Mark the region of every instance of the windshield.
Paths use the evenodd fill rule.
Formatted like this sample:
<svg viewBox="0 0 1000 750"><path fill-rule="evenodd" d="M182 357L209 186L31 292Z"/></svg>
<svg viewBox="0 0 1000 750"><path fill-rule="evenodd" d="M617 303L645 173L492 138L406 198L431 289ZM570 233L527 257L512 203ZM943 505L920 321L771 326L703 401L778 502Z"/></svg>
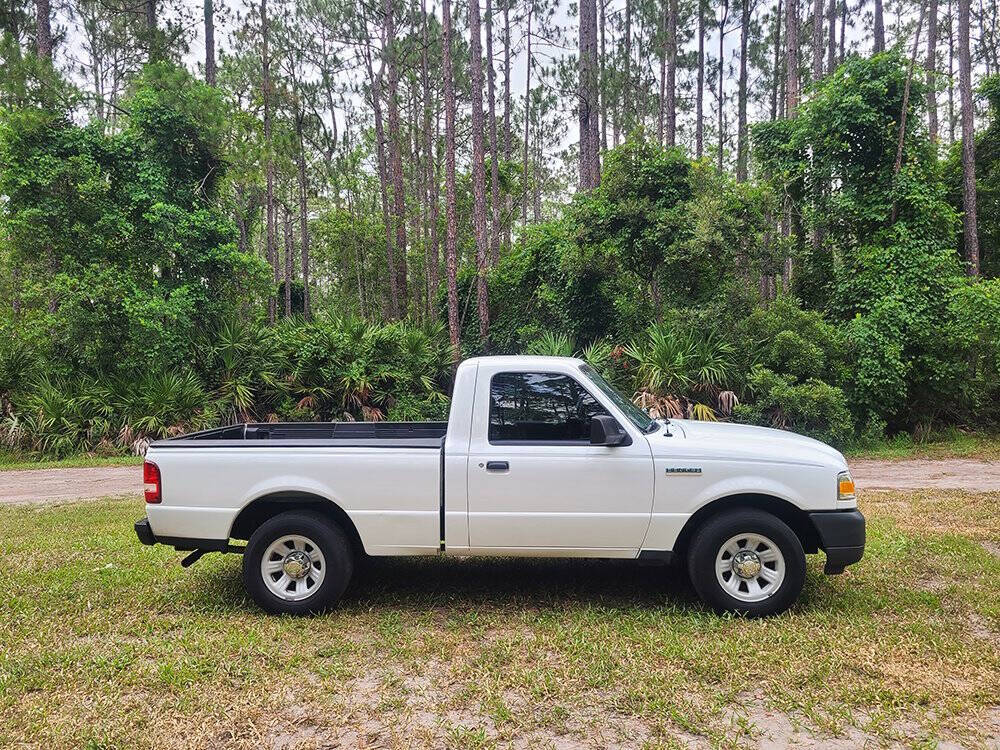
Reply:
<svg viewBox="0 0 1000 750"><path fill-rule="evenodd" d="M636 427L644 433L652 432L656 427L656 422L648 416L645 412L623 396L600 375L594 368L587 364L583 364L580 369L615 405Z"/></svg>

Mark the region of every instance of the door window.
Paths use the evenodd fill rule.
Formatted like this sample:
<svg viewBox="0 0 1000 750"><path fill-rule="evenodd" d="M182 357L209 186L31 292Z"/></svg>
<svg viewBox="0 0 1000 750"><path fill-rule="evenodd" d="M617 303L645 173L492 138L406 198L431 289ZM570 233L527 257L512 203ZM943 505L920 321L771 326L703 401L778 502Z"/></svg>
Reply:
<svg viewBox="0 0 1000 750"><path fill-rule="evenodd" d="M590 423L594 416L609 414L576 380L564 374L534 372L497 373L492 377L490 391L490 419L488 437L490 443L535 442L579 443L590 441Z"/></svg>

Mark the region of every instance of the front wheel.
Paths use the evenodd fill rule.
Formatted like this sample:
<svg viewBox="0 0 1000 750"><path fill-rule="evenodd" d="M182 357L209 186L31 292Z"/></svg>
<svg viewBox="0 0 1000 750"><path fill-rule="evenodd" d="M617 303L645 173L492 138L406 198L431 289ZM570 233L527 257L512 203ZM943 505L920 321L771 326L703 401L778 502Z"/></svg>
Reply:
<svg viewBox="0 0 1000 750"><path fill-rule="evenodd" d="M257 604L268 612L279 614L316 614L332 607L339 601L353 573L353 557L350 544L342 530L328 519L318 514L301 511L288 511L266 521L252 534L245 551L243 562L243 576L246 589Z"/></svg>
<svg viewBox="0 0 1000 750"><path fill-rule="evenodd" d="M800 540L790 527L778 518L764 511L747 509L725 512L708 520L695 534L688 552L688 570L693 585L702 600L720 613L729 612L755 617L769 616L785 611L797 600L804 583L806 566L804 553Z"/></svg>

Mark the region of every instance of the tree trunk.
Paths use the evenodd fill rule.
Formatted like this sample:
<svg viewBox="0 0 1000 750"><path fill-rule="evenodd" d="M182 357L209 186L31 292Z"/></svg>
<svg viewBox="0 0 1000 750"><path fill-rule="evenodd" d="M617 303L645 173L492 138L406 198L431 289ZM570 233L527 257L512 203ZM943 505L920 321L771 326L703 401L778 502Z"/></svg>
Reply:
<svg viewBox="0 0 1000 750"><path fill-rule="evenodd" d="M786 78L785 82L786 90L785 98L786 102L786 116L790 118L795 116L798 104L799 92L798 60L799 56L798 37L799 29L798 0L786 0L786 26L785 30L786 42Z"/></svg>
<svg viewBox="0 0 1000 750"><path fill-rule="evenodd" d="M509 15L509 11L511 0L503 0L504 30L503 40L504 48L504 147L503 151L505 164L511 162L512 152L511 111L511 88L510 84L511 66L511 31ZM506 226L503 235L504 248L509 250L511 239L510 227L512 223L513 207L513 196L508 193L505 199L505 206Z"/></svg>
<svg viewBox="0 0 1000 750"><path fill-rule="evenodd" d="M813 7L812 50L811 82L814 84L822 78L823 72L823 55L824 51L823 38L823 31L824 0L814 0Z"/></svg>
<svg viewBox="0 0 1000 750"><path fill-rule="evenodd" d="M600 128L600 141L602 150L606 151L608 147L607 131L608 113L607 92L605 31L606 25L606 7L608 0L599 0L598 8L600 33L599 40L599 62L600 100L601 123Z"/></svg>
<svg viewBox="0 0 1000 750"><path fill-rule="evenodd" d="M948 102L949 130L949 144L953 144L956 140L955 135L955 130L956 122L954 100L954 48L955 26L954 19L953 0L948 0L948 22L949 36L948 45L949 49L948 56Z"/></svg>
<svg viewBox="0 0 1000 750"><path fill-rule="evenodd" d="M476 247L477 289L477 306L480 329L480 346L484 352L488 346L489 313L487 277L489 251L487 230L484 145L483 84L481 26L479 0L469 0L470 51L471 117L473 158L472 167L473 197L473 223Z"/></svg>
<svg viewBox="0 0 1000 750"><path fill-rule="evenodd" d="M828 40L827 63L827 74L832 73L836 67L836 28L837 0L829 0L828 9Z"/></svg>
<svg viewBox="0 0 1000 750"><path fill-rule="evenodd" d="M975 158L974 105L971 75L970 34L970 0L958 0L959 28L959 70L961 107L963 184L963 217L964 243L968 275L979 276L979 249L977 219L977 191L975 169Z"/></svg>
<svg viewBox="0 0 1000 750"><path fill-rule="evenodd" d="M208 85L214 87L216 83L215 37L214 34L214 11L213 0L204 0L204 20L205 42L205 80Z"/></svg>
<svg viewBox="0 0 1000 750"><path fill-rule="evenodd" d="M491 157L490 168L491 190L491 227L489 232L491 265L495 265L499 261L501 228L498 138L496 122L495 72L493 61L493 0L486 0L486 43L487 87L489 127L489 146Z"/></svg>
<svg viewBox="0 0 1000 750"><path fill-rule="evenodd" d="M719 26L719 67L718 90L718 167L720 174L723 170L723 160L725 140L725 132L724 109L725 102L724 79L725 68L724 59L724 47L725 25L728 19L729 7L729 0L723 0L723 10Z"/></svg>
<svg viewBox="0 0 1000 750"><path fill-rule="evenodd" d="M587 191L597 187L600 181L599 151L600 147L599 130L598 70L597 63L597 8L595 0L580 0L579 62L578 105L580 140L580 190Z"/></svg>
<svg viewBox="0 0 1000 750"><path fill-rule="evenodd" d="M396 63L394 11L393 0L385 0L384 6L386 39L385 48L388 89L387 115L389 154L394 204L393 208L395 232L396 266L396 283L399 299L399 314L405 315L408 307L407 272L407 242L405 194L400 146L400 123L398 111L398 69Z"/></svg>
<svg viewBox="0 0 1000 750"><path fill-rule="evenodd" d="M747 180L748 146L747 103L748 55L748 41L750 29L751 11L751 0L741 0L742 4L740 35L740 61L738 87L738 112L737 157L736 175L737 181L741 182Z"/></svg>
<svg viewBox="0 0 1000 750"><path fill-rule="evenodd" d="M705 34L705 15L704 0L697 0L698 8L697 33L698 42L697 63L696 108L695 138L696 142L696 157L701 158L703 154L703 111L705 64L705 52L704 48Z"/></svg>
<svg viewBox="0 0 1000 750"><path fill-rule="evenodd" d="M452 62L452 33L451 0L442 0L443 34L442 42L446 131L445 135L446 231L445 251L446 255L447 279L448 319L451 346L456 367L460 354L460 337L458 313L457 274L457 217L455 167L455 134L456 106Z"/></svg>
<svg viewBox="0 0 1000 750"><path fill-rule="evenodd" d="M632 37L631 25L632 15L632 0L625 0L624 13L624 68L622 98L622 128L627 138L632 128L630 109L631 77ZM595 7L595 19L592 23L596 24L596 4ZM592 108L597 109L596 105Z"/></svg>
<svg viewBox="0 0 1000 750"><path fill-rule="evenodd" d="M667 0L668 21L667 26L668 39L666 81L666 99L665 106L666 112L665 135L666 145L671 146L676 145L676 80L677 58L677 32L678 0Z"/></svg>
<svg viewBox="0 0 1000 750"><path fill-rule="evenodd" d="M525 227L527 223L528 202L529 198L528 175L529 126L531 109L530 100L531 56L531 35L532 7L529 3L526 30L526 72L525 95L524 127L522 177L522 196L521 205L522 223Z"/></svg>
<svg viewBox="0 0 1000 750"><path fill-rule="evenodd" d="M938 25L938 0L929 0L928 38L926 71L928 122L928 130L931 141L936 144L938 139L938 114L936 86L937 47Z"/></svg>
<svg viewBox="0 0 1000 750"><path fill-rule="evenodd" d="M37 42L37 54L39 58L47 59L51 59L52 55L52 48L50 0L36 0L36 20L37 28L36 32Z"/></svg>
<svg viewBox="0 0 1000 750"><path fill-rule="evenodd" d="M662 17L663 29L663 36L659 62L660 64L658 109L657 118L657 141L660 146L664 146L665 108L666 72L667 64L667 36L668 14L667 7L668 3L664 2L664 13Z"/></svg>
<svg viewBox="0 0 1000 750"><path fill-rule="evenodd" d="M286 319L290 318L292 314L292 289L293 267L293 253L292 220L290 213L286 206L284 214L284 315Z"/></svg>
<svg viewBox="0 0 1000 750"><path fill-rule="evenodd" d="M874 0L873 46L873 54L883 52L885 48L884 15L883 10L883 0Z"/></svg>
<svg viewBox="0 0 1000 750"><path fill-rule="evenodd" d="M846 33L848 14L848 0L841 0L840 11L840 23L839 41L838 64L843 64L845 57L845 51Z"/></svg>
<svg viewBox="0 0 1000 750"><path fill-rule="evenodd" d="M773 86L771 92L771 106L770 119L773 121L777 119L779 115L778 108L779 90L781 86L781 35L783 19L782 6L782 0L778 0L777 3L775 19L775 33L773 76Z"/></svg>
<svg viewBox="0 0 1000 750"><path fill-rule="evenodd" d="M159 58L159 49L157 25L157 0L145 0L144 8L145 16L146 33L148 40L148 61L152 62Z"/></svg>
<svg viewBox="0 0 1000 750"><path fill-rule="evenodd" d="M307 322L311 317L309 283L309 254L308 203L307 197L308 191L304 137L304 123L305 113L300 109L296 118L296 128L298 151L297 157L300 222L300 254L303 289L303 317Z"/></svg>
<svg viewBox="0 0 1000 750"><path fill-rule="evenodd" d="M433 321L438 317L434 302L439 282L439 263L437 243L438 193L436 162L436 130L437 118L435 113L432 129L432 100L429 76L429 58L428 53L430 45L426 0L421 0L422 23L421 80L423 99L423 121L425 160L425 193L427 246L425 248L425 258L428 314Z"/></svg>
<svg viewBox="0 0 1000 750"><path fill-rule="evenodd" d="M267 14L267 0L261 0L260 11L261 16L263 125L264 130L266 169L266 191L265 202L266 224L266 254L268 262L272 268L274 287L268 302L268 322L273 325L276 319L277 309L276 295L279 275L275 242L274 169L273 153L271 111L272 102L269 43L269 20ZM153 22L155 28L155 0L147 0L147 14L150 7L154 7Z"/></svg>
<svg viewBox="0 0 1000 750"><path fill-rule="evenodd" d="M386 239L386 253L388 277L390 290L387 313L389 318L398 319L400 310L393 237L393 225L389 205L388 171L385 150L385 134L383 124L381 104L382 80L382 71L375 75L372 64L370 51L366 48L362 54L365 60L369 80L371 81L371 94L376 140L376 156L380 187L381 208Z"/></svg>

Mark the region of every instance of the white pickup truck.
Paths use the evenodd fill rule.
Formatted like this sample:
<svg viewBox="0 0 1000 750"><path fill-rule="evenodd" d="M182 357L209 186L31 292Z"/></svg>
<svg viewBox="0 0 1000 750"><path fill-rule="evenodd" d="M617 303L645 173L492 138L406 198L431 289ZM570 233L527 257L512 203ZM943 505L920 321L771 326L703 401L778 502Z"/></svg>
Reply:
<svg viewBox="0 0 1000 750"><path fill-rule="evenodd" d="M783 431L740 425L681 420L654 420L613 389L588 363L572 358L515 356L471 358L458 366L448 423L275 423L241 424L155 442L148 449L144 471L147 517L134 524L140 541L190 551L186 566L208 551L242 552L244 585L260 607L275 613L312 614L334 605L346 589L357 555L545 556L619 558L684 563L698 595L715 610L758 616L779 613L795 602L804 584L805 553L826 552L825 573L839 573L862 558L866 528L843 455L822 442Z"/></svg>

